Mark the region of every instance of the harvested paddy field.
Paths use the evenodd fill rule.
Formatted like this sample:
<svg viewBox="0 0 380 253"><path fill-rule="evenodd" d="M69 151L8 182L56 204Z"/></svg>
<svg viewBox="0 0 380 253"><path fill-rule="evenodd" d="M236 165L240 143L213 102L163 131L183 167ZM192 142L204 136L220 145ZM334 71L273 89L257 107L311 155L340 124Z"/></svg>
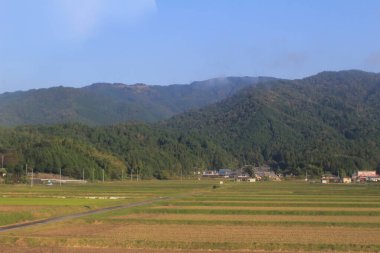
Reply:
<svg viewBox="0 0 380 253"><path fill-rule="evenodd" d="M195 190L193 186L184 186L180 189L177 188L175 183L171 184L147 182L143 184L131 183L125 184L117 183L95 184L81 185L47 186L37 185L33 187L22 185L0 185L1 194L0 197L0 226L49 218L76 213L85 212L102 208L115 206L157 198L163 196L170 196L184 192ZM200 190L203 187L199 186Z"/></svg>
<svg viewBox="0 0 380 253"><path fill-rule="evenodd" d="M123 249L151 252L198 252L213 250L217 252L234 251L337 251L380 252L380 188L378 184L356 185L331 185L311 184L303 182L273 182L239 183L229 182L215 189L213 181L195 182L186 181L182 182L168 181L166 182L143 182L139 184L120 184L117 190L111 186L112 191L105 186L101 195L106 198L98 199L79 198L84 203L96 207L136 201L156 197L172 197L149 205L116 210L57 223L3 232L0 238L0 246L5 248L11 245L32 249L64 249L68 252L87 252L86 249L103 249L107 252L116 252ZM16 204L3 207L0 212L9 212ZM73 192L77 196L86 196L90 193L83 193ZM110 199L110 195L122 197L122 199ZM38 210L39 205L30 205ZM20 191L21 198L26 197Z"/></svg>

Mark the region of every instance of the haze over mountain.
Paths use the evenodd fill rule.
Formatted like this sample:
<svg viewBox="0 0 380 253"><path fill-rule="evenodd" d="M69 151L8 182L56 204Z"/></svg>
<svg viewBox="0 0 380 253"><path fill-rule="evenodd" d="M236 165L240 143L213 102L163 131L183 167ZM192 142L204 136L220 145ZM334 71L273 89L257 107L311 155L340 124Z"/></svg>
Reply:
<svg viewBox="0 0 380 253"><path fill-rule="evenodd" d="M32 124L53 124L73 122L78 122L93 125L106 125L136 121L141 122L152 122L165 119L187 110L201 107L221 100L232 95L243 87L250 86L262 81L271 80L271 78L255 77L227 77L225 78L217 78L204 81L194 82L188 85L151 86L143 84L128 85L120 84L97 83L83 88L56 87L47 89L39 89L20 92L5 93L0 95L0 125L9 126Z"/></svg>

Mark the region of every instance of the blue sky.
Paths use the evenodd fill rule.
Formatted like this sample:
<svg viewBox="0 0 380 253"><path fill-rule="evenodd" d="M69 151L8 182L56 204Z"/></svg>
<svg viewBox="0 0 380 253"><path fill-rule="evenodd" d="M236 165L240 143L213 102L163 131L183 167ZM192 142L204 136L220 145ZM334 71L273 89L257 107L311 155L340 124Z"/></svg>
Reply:
<svg viewBox="0 0 380 253"><path fill-rule="evenodd" d="M380 0L366 0L180 0L0 0L0 92L49 87L58 85L80 87L96 82L120 82L130 84L138 82L161 85L184 83L216 77L235 76L271 76L287 78L300 78L325 70L360 69L373 72L380 72Z"/></svg>

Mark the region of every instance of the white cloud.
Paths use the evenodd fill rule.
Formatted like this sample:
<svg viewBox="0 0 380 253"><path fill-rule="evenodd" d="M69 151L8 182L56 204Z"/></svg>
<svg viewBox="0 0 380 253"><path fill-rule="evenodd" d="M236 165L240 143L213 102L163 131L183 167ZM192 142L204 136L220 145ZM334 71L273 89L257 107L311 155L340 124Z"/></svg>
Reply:
<svg viewBox="0 0 380 253"><path fill-rule="evenodd" d="M155 0L55 0L52 4L53 11L60 26L63 30L64 35L73 38L82 39L86 39L108 22L114 21L132 23L138 21L157 9Z"/></svg>

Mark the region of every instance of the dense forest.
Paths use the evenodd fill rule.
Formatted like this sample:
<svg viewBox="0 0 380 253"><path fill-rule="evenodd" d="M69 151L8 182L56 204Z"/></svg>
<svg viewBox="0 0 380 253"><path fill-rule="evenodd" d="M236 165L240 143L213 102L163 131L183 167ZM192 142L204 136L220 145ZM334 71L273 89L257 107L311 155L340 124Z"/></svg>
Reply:
<svg viewBox="0 0 380 253"><path fill-rule="evenodd" d="M77 124L66 124L53 126L31 126L0 130L0 153L4 154L5 166L13 172L16 179L21 178L25 173L25 165L37 172L58 173L61 167L63 175L82 179L83 169L87 178L98 180L102 178L102 170L105 170L106 179L121 179L122 175L143 178L156 178L161 179L178 178L182 175L190 175L197 171L227 167L235 167L236 159L221 148L209 141L195 136L166 131L150 125L137 124L121 125L105 127L93 127Z"/></svg>
<svg viewBox="0 0 380 253"><path fill-rule="evenodd" d="M17 177L22 177L26 163L37 171L57 172L60 167L65 175L80 178L83 169L89 179L93 172L95 179L100 179L104 168L107 179L121 179L121 174L160 179L173 178L208 169L237 168L246 164L269 165L278 172L284 174L303 175L307 171L309 175L319 175L328 172L338 175L350 175L358 169L379 169L380 153L380 75L358 71L343 71L339 72L324 72L301 80L286 80L274 79L243 88L233 95L217 103L176 115L170 119L156 123L131 123L108 126L89 126L77 123L54 125L23 126L0 129L0 152L5 156L5 167Z"/></svg>
<svg viewBox="0 0 380 253"><path fill-rule="evenodd" d="M327 171L337 175L351 174L358 169L375 169L380 161L380 75L358 71L342 71L340 72L323 72L317 75L300 80L278 80L242 90L234 96L225 100L202 109L179 115L164 123L166 128L179 130L211 140L241 161L250 164L256 164L269 163L273 168L284 173L301 174L307 170L311 174L321 174Z"/></svg>

